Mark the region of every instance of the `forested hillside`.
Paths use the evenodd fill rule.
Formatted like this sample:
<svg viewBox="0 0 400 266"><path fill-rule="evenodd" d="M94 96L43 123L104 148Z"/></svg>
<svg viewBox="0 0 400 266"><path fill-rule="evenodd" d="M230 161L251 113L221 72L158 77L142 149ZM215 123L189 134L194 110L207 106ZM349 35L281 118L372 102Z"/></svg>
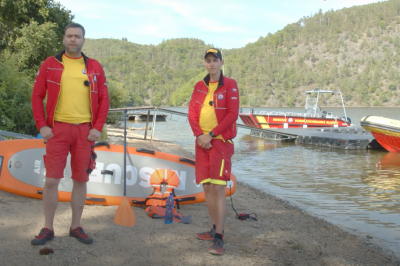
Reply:
<svg viewBox="0 0 400 266"><path fill-rule="evenodd" d="M242 106L304 106L304 91L318 87L325 89L340 90L344 95L347 106L398 106L400 102L400 76L399 72L400 60L400 0L390 0L384 2L342 9L337 11L319 12L313 16L301 18L298 22L291 24L274 34L270 34L240 49L223 50L226 75L237 80L239 85ZM200 40L192 39L174 39L165 41L158 45L140 45L131 43L124 37L123 40L109 39L87 40L84 50L88 55L99 59L108 74L109 79L130 97L129 105L167 105L178 106L187 105L194 83L205 75L202 63L204 51L210 46ZM333 101L328 101L328 105L339 104Z"/></svg>
<svg viewBox="0 0 400 266"><path fill-rule="evenodd" d="M185 82L201 73L205 73L202 67L202 60L206 46L203 41L192 39L178 39L168 40L156 46L152 45L140 45L129 42L125 40L105 39L100 39L96 40L87 40L83 49L84 53L99 60L102 64L107 74L107 79L115 83L119 82L122 87L130 93L131 99L131 103L136 106L143 105L170 105L170 101L171 95L181 87ZM179 102L174 105L180 105L183 103Z"/></svg>
<svg viewBox="0 0 400 266"><path fill-rule="evenodd" d="M388 1L323 13L322 10L311 17L304 17L274 34L270 34L240 49L223 50L225 62L225 74L237 80L241 95L241 106L304 106L304 90L317 88L343 91L347 106L400 106L400 0L388 0ZM206 72L202 64L204 51L212 45L206 44L202 40L185 38L166 40L158 45L141 45L129 42L125 36L122 40L108 39L87 40L83 50L86 54L99 60L104 66L108 79L111 107L150 105L161 106L184 106L188 104L194 84L205 76ZM0 5L0 129L35 135L37 131L32 115L30 97L35 75L41 63L47 57L55 54L63 48L62 38L64 27L73 20L74 16L71 12L54 0L1 0ZM328 105L333 106L340 104L336 99L328 99Z"/></svg>

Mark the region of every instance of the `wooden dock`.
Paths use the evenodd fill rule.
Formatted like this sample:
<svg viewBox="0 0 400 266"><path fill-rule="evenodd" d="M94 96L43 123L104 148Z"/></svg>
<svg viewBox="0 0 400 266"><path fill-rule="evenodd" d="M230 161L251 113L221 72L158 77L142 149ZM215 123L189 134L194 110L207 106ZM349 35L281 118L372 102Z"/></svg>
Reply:
<svg viewBox="0 0 400 266"><path fill-rule="evenodd" d="M294 128L255 129L251 129L250 135L258 137L276 140L280 140L286 142L296 142L296 143L312 145L349 150L352 149L383 149L381 145L377 142L371 133L359 126L353 127L329 128L302 128L298 129Z"/></svg>
<svg viewBox="0 0 400 266"><path fill-rule="evenodd" d="M278 128L260 129L248 126L238 123L238 127L250 130L250 135L257 137L281 141L284 142L296 142L296 143L341 149L349 150L354 149L360 150L365 149L383 149L381 145L376 141L372 134L359 126L345 127L313 128ZM172 119L173 114L174 115L182 116L187 118L188 114L187 113L149 106L150 107L137 107L110 109L110 112L120 112L125 109L131 111L141 111L140 114L147 109L146 118L147 119L146 127L151 118L152 120L151 141L153 137L156 119L158 115L162 115L166 119ZM144 139L146 139L147 133L146 129ZM170 115L165 115L166 113Z"/></svg>
<svg viewBox="0 0 400 266"><path fill-rule="evenodd" d="M135 114L139 120L144 121L151 120L152 122L153 118L153 114L142 113L138 113L136 114ZM166 121L166 119L167 115L163 114L156 114L156 118L155 121Z"/></svg>

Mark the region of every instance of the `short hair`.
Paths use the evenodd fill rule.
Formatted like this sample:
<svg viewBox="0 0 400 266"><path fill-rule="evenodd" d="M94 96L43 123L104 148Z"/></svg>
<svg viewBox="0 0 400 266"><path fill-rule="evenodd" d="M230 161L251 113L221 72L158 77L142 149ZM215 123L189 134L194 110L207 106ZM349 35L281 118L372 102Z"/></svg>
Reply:
<svg viewBox="0 0 400 266"><path fill-rule="evenodd" d="M64 30L64 36L66 31L69 28L79 28L81 29L83 33L83 37L85 37L85 30L83 26L81 24L77 23L71 23L67 25Z"/></svg>

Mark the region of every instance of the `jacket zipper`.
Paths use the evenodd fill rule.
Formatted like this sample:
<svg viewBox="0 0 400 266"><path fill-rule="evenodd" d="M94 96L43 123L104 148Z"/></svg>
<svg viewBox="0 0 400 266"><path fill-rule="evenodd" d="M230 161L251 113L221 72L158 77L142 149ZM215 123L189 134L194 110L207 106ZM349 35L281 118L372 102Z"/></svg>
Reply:
<svg viewBox="0 0 400 266"><path fill-rule="evenodd" d="M54 127L55 114L57 106L59 101L59 97L61 92L61 85L62 77L63 73L62 72L60 82L60 86L57 99L56 105L53 113L53 117L52 126ZM64 67L63 62L58 61L55 57L56 61L57 61L63 66L63 70L64 72Z"/></svg>
<svg viewBox="0 0 400 266"><path fill-rule="evenodd" d="M84 60L85 63L86 73L89 83L89 93L90 103L91 119L90 124L91 122L92 129L93 127L93 113L92 106L93 108L91 93L92 95L92 86L91 86L93 83L93 88L95 84L94 84L93 80L90 79L88 64L87 60Z"/></svg>
<svg viewBox="0 0 400 266"><path fill-rule="evenodd" d="M88 74L88 70L86 70L87 72L87 76L90 83L89 84L89 89L90 103L91 119L91 124L93 129L93 113L92 106L93 108L92 101L92 96L91 98L92 90L92 86L91 88L92 82L94 87L95 83L90 80L90 76Z"/></svg>

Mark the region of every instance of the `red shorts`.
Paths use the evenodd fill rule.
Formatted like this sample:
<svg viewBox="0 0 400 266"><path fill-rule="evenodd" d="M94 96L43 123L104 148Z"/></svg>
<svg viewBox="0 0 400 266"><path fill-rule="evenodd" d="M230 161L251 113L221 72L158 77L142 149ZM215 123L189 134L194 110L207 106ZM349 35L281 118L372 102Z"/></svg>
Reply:
<svg viewBox="0 0 400 266"><path fill-rule="evenodd" d="M205 149L199 146L196 141L195 148L195 165L196 183L198 184L202 181L209 178L219 180L226 181L230 181L231 169L231 157L234 153L234 146L233 142L229 141L224 141L220 139L214 139L211 141L212 147L209 149Z"/></svg>
<svg viewBox="0 0 400 266"><path fill-rule="evenodd" d="M89 132L92 128L91 123L77 124L77 125L55 121L52 129L53 137L48 140L46 146L46 154L44 158L46 171L46 177L55 178L59 179L64 177L64 170L66 165L68 154L71 153L71 163L72 179L81 182L89 182L89 175L87 172L90 162L92 153L92 148L95 142L87 140Z"/></svg>

